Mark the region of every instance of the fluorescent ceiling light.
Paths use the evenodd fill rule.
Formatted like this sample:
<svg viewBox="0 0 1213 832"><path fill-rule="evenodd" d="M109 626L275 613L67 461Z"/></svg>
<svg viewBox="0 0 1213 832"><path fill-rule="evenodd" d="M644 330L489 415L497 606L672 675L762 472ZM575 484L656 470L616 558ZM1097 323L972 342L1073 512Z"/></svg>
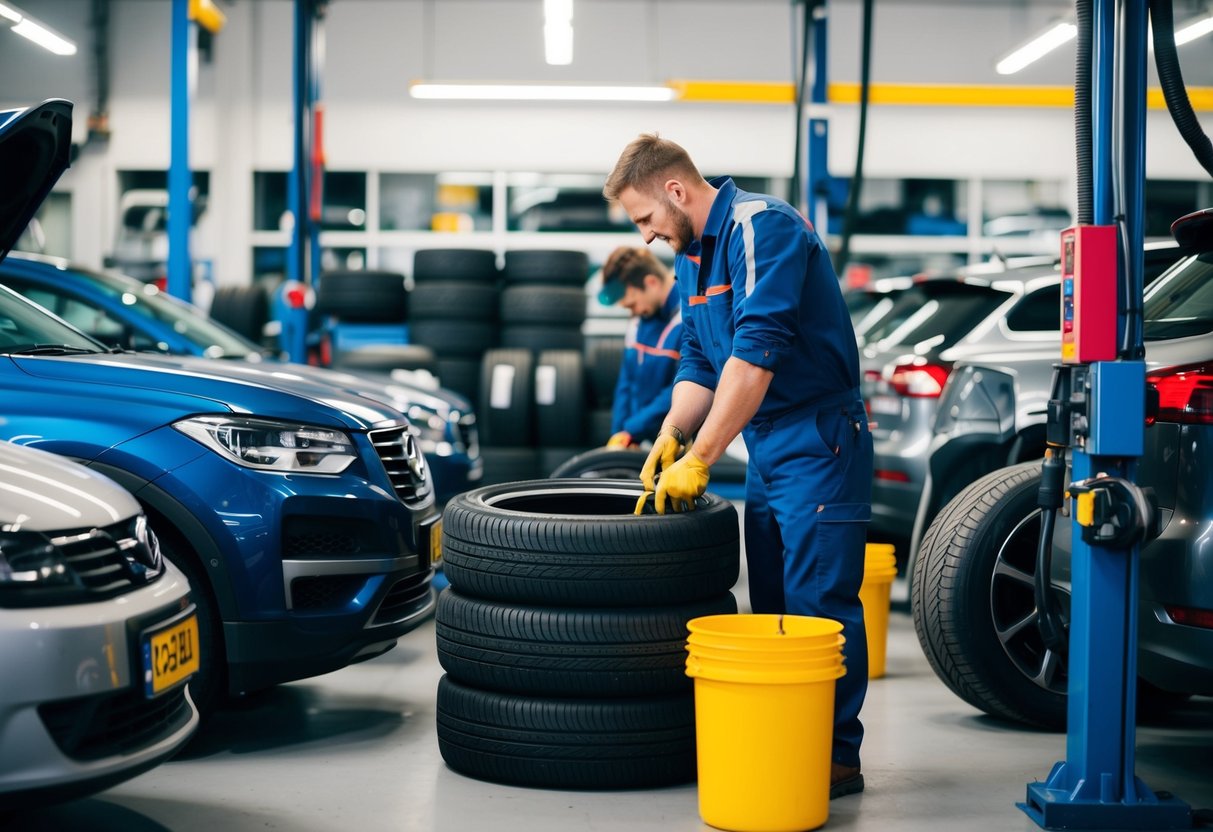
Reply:
<svg viewBox="0 0 1213 832"><path fill-rule="evenodd" d="M13 32L26 38L57 55L74 55L78 51L75 43L65 38L10 4L0 2L0 19L10 25Z"/></svg>
<svg viewBox="0 0 1213 832"><path fill-rule="evenodd" d="M652 102L671 101L675 96L675 91L667 86L597 86L498 84L420 83L410 85L410 95L415 98L426 99L487 100L611 101L645 101Z"/></svg>
<svg viewBox="0 0 1213 832"><path fill-rule="evenodd" d="M544 0L544 16L545 58L548 65L570 65L573 59L573 7L572 0Z"/></svg>
<svg viewBox="0 0 1213 832"><path fill-rule="evenodd" d="M1213 15L1196 21L1177 31L1175 35L1175 41L1177 46L1185 44L1205 35L1213 31Z"/></svg>
<svg viewBox="0 0 1213 832"><path fill-rule="evenodd" d="M1074 38L1077 33L1077 25L1062 22L1057 24L998 62L995 69L999 74L1008 75L1018 72Z"/></svg>

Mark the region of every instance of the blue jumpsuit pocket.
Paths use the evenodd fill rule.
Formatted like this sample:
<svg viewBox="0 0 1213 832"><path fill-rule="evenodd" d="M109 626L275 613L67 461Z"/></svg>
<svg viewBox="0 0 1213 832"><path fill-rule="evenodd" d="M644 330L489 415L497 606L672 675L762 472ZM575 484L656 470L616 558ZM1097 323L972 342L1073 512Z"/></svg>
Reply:
<svg viewBox="0 0 1213 832"><path fill-rule="evenodd" d="M826 554L837 566L836 580L830 583L828 592L839 594L835 600L853 600L862 584L864 568L864 556L867 524L871 516L871 503L848 503L820 504L817 513L819 528L818 551Z"/></svg>

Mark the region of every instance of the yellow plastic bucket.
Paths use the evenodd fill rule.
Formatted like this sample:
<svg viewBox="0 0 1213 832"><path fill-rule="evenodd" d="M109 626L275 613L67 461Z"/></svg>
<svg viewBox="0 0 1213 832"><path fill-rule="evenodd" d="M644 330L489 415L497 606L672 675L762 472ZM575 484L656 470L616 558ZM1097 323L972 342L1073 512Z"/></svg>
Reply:
<svg viewBox="0 0 1213 832"><path fill-rule="evenodd" d="M864 578L860 591L860 598L863 605L868 652L868 679L879 678L885 676L891 585L897 573L894 545L870 543L865 546L865 567Z"/></svg>
<svg viewBox="0 0 1213 832"><path fill-rule="evenodd" d="M700 815L705 824L733 832L798 832L819 827L827 821L835 684L845 671L842 661L841 624L823 618L782 616L783 634L779 633L780 615L726 615L695 618L689 624L687 674L694 678Z"/></svg>

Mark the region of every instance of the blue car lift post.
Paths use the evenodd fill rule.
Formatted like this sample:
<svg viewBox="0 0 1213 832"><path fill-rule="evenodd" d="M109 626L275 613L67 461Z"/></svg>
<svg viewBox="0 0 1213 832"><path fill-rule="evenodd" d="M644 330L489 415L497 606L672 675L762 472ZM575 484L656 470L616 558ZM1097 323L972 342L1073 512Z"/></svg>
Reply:
<svg viewBox="0 0 1213 832"><path fill-rule="evenodd" d="M328 0L294 0L293 94L294 138L294 165L288 176L288 205L294 220L287 258L286 280L280 290L278 307L281 323L281 344L292 362L307 363L308 307L321 265L320 225L323 196L323 152L321 127L320 80L323 69L324 49L323 17Z"/></svg>
<svg viewBox="0 0 1213 832"><path fill-rule="evenodd" d="M1042 828L1101 830L1187 829L1193 827L1189 805L1164 793L1156 794L1135 775L1135 728L1137 660L1138 545L1118 550L1084 541L1079 522L1072 523L1073 543L1066 760L1055 764L1046 781L1028 783L1026 801L1017 805ZM1130 298L1140 307L1142 295L1147 0L1094 0L1092 51L1094 225L1119 227L1119 244L1130 257L1128 274L1120 274L1118 299L1127 280ZM1072 367L1072 390L1086 397L1089 421L1074 444L1072 475L1074 483L1105 474L1132 482L1144 442L1145 368L1140 316L1131 320L1119 309L1119 344L1131 345L1129 360L1100 361ZM1117 79L1116 45L1121 49ZM1121 193L1114 190L1119 175Z"/></svg>

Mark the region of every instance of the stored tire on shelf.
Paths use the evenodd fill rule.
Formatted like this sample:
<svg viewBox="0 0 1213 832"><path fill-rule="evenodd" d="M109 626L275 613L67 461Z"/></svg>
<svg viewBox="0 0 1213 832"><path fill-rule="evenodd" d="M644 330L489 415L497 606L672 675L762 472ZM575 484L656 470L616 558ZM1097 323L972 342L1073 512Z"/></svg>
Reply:
<svg viewBox="0 0 1213 832"><path fill-rule="evenodd" d="M533 351L548 350L582 350L584 345L584 337L579 326L572 327L562 326L512 325L502 327L500 340L502 347L524 349Z"/></svg>
<svg viewBox="0 0 1213 832"><path fill-rule="evenodd" d="M446 320L418 320L409 324L409 337L412 342L432 348L436 356L443 358L455 357L478 358L487 350L496 345L497 331L495 326L486 322Z"/></svg>
<svg viewBox="0 0 1213 832"><path fill-rule="evenodd" d="M486 445L501 447L531 446L534 400L533 376L534 356L530 351L519 349L494 349L485 353L482 362L481 390L478 413L481 440Z"/></svg>
<svg viewBox="0 0 1213 832"><path fill-rule="evenodd" d="M538 453L533 447L491 447L481 444L480 455L483 464L482 485L491 485L531 480L539 476Z"/></svg>
<svg viewBox="0 0 1213 832"><path fill-rule="evenodd" d="M429 347L416 344L373 344L346 350L339 350L334 357L333 364L335 368L347 370L364 370L388 373L395 369L436 371L436 362L434 351Z"/></svg>
<svg viewBox="0 0 1213 832"><path fill-rule="evenodd" d="M559 606L652 606L687 603L716 597L730 590L739 576L739 527L736 511L729 502L708 492L697 500L694 512L633 515L642 487L638 481L590 481L582 479L552 479L484 486L453 497L444 511L443 546L446 577L458 592L486 599Z"/></svg>
<svg viewBox="0 0 1213 832"><path fill-rule="evenodd" d="M435 373L441 386L465 396L475 406L479 399L481 368L481 358L452 358L438 357L435 363Z"/></svg>
<svg viewBox="0 0 1213 832"><path fill-rule="evenodd" d="M422 249L415 252L413 267L413 277L415 284L433 281L453 281L477 283L493 283L500 277L496 263L496 253L490 250L468 249Z"/></svg>
<svg viewBox="0 0 1213 832"><path fill-rule="evenodd" d="M638 479L640 471L648 455L648 451L636 448L610 449L600 447L592 449L567 460L551 472L551 478L623 479L628 480Z"/></svg>
<svg viewBox="0 0 1213 832"><path fill-rule="evenodd" d="M408 314L408 295L403 274L384 271L330 271L322 274L317 286L316 307L321 314L336 317L344 322L381 323L404 322Z"/></svg>
<svg viewBox="0 0 1213 832"><path fill-rule="evenodd" d="M579 326L586 318L586 299L583 289L557 286L516 285L506 287L500 294L500 317L504 325L532 325Z"/></svg>
<svg viewBox="0 0 1213 832"><path fill-rule="evenodd" d="M586 370L590 385L591 399L594 407L608 409L612 406L625 349L624 338L613 338L605 339L599 338L586 343Z"/></svg>
<svg viewBox="0 0 1213 832"><path fill-rule="evenodd" d="M412 290L410 302L410 316L413 321L434 319L492 321L497 317L499 301L497 292L480 284L454 281L436 281L417 283Z"/></svg>
<svg viewBox="0 0 1213 832"><path fill-rule="evenodd" d="M615 699L545 699L486 691L462 685L443 675L438 684L436 715L439 750L445 762L455 771L492 782L531 787L587 789L643 788L691 782L696 774L694 705L692 695Z"/></svg>
<svg viewBox="0 0 1213 832"><path fill-rule="evenodd" d="M561 250L518 250L505 252L503 277L506 284L533 283L579 287L583 287L589 276L589 260L586 252Z"/></svg>
<svg viewBox="0 0 1213 832"><path fill-rule="evenodd" d="M536 440L539 445L545 447L564 447L579 446L584 441L585 411L584 368L581 352L576 350L546 350L540 352L536 361L534 374Z"/></svg>
<svg viewBox="0 0 1213 832"><path fill-rule="evenodd" d="M255 284L251 286L224 286L216 289L212 301L209 313L209 317L248 339L258 342L262 339L264 328L270 317L269 297L263 286Z"/></svg>
<svg viewBox="0 0 1213 832"><path fill-rule="evenodd" d="M736 601L729 592L708 601L649 608L561 608L510 604L467 597L448 587L439 596L436 615L436 639L439 662L453 680L484 689L545 696L605 697L659 695L690 691L693 681L685 674L687 622L701 616L737 613Z"/></svg>

